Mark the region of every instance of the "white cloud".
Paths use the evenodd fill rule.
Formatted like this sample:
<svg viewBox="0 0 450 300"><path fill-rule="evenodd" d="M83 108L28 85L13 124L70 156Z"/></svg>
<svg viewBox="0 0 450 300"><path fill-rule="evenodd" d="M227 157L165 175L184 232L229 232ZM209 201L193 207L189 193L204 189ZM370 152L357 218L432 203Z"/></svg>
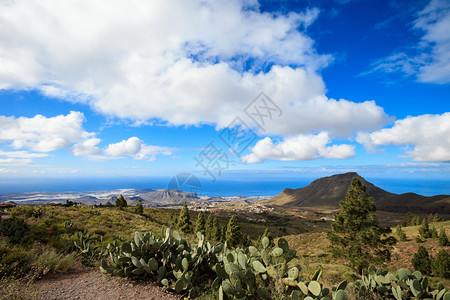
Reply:
<svg viewBox="0 0 450 300"><path fill-rule="evenodd" d="M106 154L113 156L122 156L127 155L132 157L138 160L145 159L150 161L154 161L156 155L163 155L170 156L172 153L172 149L165 147L155 146L149 145L145 145L143 141L136 137L132 137L127 140L124 140L118 143L108 145L104 152Z"/></svg>
<svg viewBox="0 0 450 300"><path fill-rule="evenodd" d="M33 163L34 162L30 159L9 158L3 159L5 158L0 158L0 165L29 165Z"/></svg>
<svg viewBox="0 0 450 300"><path fill-rule="evenodd" d="M129 156L137 160L144 160L153 161L156 159L156 155L163 155L167 156L171 155L174 149L166 147L147 145L140 139L136 137L132 137L127 140L122 140L121 142L109 144L104 150L96 146L102 141L97 138L92 138L76 144L71 148L75 156L84 156L94 160L102 160Z"/></svg>
<svg viewBox="0 0 450 300"><path fill-rule="evenodd" d="M0 168L0 174L15 173L16 173L16 170L14 170L6 168Z"/></svg>
<svg viewBox="0 0 450 300"><path fill-rule="evenodd" d="M102 150L96 146L101 142L101 139L97 138L90 138L75 144L72 148L72 152L73 152L75 156L92 156L97 155L102 153Z"/></svg>
<svg viewBox="0 0 450 300"><path fill-rule="evenodd" d="M242 159L244 163L258 163L267 159L287 161L302 160L310 160L320 158L342 159L354 156L355 155L354 146L345 144L327 146L331 143L328 132L322 132L316 135L299 135L287 138L280 142L275 142L269 137L259 140L251 150L251 154L245 155Z"/></svg>
<svg viewBox="0 0 450 300"><path fill-rule="evenodd" d="M68 147L71 144L90 137L93 134L84 131L82 124L84 117L83 113L71 111L67 116L62 115L48 118L41 115L37 115L31 118L23 117L16 118L12 117L0 116L0 143L11 142L11 146L16 149L30 149L37 152L48 152Z"/></svg>
<svg viewBox="0 0 450 300"><path fill-rule="evenodd" d="M67 1L33 1L0 2L0 89L38 89L48 96L61 98L68 101L86 103L105 115L129 119L139 123L156 119L176 125L215 124L225 128L260 91L265 91L280 107L284 113L265 133L287 135L324 131L334 135L347 136L358 130L372 130L380 128L386 123L387 117L382 108L371 102L356 103L352 101L328 99L323 81L318 71L332 61L330 56L316 54L314 41L305 34L306 29L317 17L319 10L311 8L302 13L274 14L259 12L257 1L188 1L178 0L156 1L128 1L112 0L107 2L95 0L85 2Z"/></svg>
<svg viewBox="0 0 450 300"><path fill-rule="evenodd" d="M47 157L48 155L49 154L41 153L32 153L25 151L7 151L9 152L1 151L0 149L0 156L4 156L12 158L38 158Z"/></svg>
<svg viewBox="0 0 450 300"><path fill-rule="evenodd" d="M431 53L429 58L430 62L420 67L418 77L419 81L435 83L450 83L450 34L449 30L450 26L450 2L447 0L433 0L419 13L419 17L415 23L414 28L424 31L423 42L426 46L431 48Z"/></svg>
<svg viewBox="0 0 450 300"><path fill-rule="evenodd" d="M83 125L84 115L80 112L71 111L68 115L62 115L47 118L41 115L37 115L31 118L23 117L16 118L12 117L0 116L0 143L7 143L15 149L29 149L39 153L33 153L26 151L4 151L0 150L0 164L19 164L23 165L32 163L32 158L39 158L48 156L47 152L50 152L61 149L72 151L75 156L85 156L92 159L100 160L109 159L120 156L130 156L136 159L140 159L155 160L155 155L171 155L173 148L147 145L137 137L133 137L118 143L109 144L104 150L97 146L102 139L95 137L95 133L91 133L84 130Z"/></svg>
<svg viewBox="0 0 450 300"><path fill-rule="evenodd" d="M137 154L141 149L141 147L143 143L143 141L136 137L132 137L127 140L124 140L118 143L110 144L105 151L105 153L113 156L117 156L126 155L133 156Z"/></svg>
<svg viewBox="0 0 450 300"><path fill-rule="evenodd" d="M377 146L390 145L404 146L413 147L406 152L416 161L450 161L450 113L445 113L441 115L423 115L415 117L408 117L401 120L397 120L391 128L386 128L370 133L360 133L357 137L358 142L364 144L367 149L372 150Z"/></svg>
<svg viewBox="0 0 450 300"><path fill-rule="evenodd" d="M417 75L417 81L431 83L444 84L450 82L450 33L448 29L450 26L450 2L446 0L431 0L425 8L419 12L412 28L423 34L420 43L405 52L399 52L378 60L371 64L372 68L370 71L360 74L365 75L380 71L388 73L400 72L408 76L413 75ZM416 52L416 54L410 54Z"/></svg>

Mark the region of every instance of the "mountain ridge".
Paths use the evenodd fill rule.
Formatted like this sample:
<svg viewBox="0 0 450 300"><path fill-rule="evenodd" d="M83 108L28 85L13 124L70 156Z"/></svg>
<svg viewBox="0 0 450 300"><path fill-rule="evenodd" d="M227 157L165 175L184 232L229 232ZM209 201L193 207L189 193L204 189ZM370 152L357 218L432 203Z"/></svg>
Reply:
<svg viewBox="0 0 450 300"><path fill-rule="evenodd" d="M349 172L320 178L315 180L308 185L302 188L294 189L287 188L277 195L265 201L264 204L268 205L286 207L310 207L339 208L339 201L344 200L351 181L355 177L359 178L366 187L367 193L375 199L378 210L393 212L419 212L434 213L436 212L450 214L450 195L423 196L418 194L412 193L395 194L382 189L369 182L355 172Z"/></svg>

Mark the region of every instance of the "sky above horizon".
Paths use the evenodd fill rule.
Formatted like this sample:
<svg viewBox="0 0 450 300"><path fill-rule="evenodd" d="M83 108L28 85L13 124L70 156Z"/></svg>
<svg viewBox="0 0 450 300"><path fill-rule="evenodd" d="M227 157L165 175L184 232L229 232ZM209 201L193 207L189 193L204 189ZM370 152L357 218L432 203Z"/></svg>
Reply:
<svg viewBox="0 0 450 300"><path fill-rule="evenodd" d="M446 0L418 1L380 1L358 0L310 1L265 0L199 1L168 0L160 1L54 1L0 0L0 178L57 178L127 176L171 177L183 172L192 173L206 180L263 178L312 177L355 171L365 177L447 179L450 171L450 3Z"/></svg>

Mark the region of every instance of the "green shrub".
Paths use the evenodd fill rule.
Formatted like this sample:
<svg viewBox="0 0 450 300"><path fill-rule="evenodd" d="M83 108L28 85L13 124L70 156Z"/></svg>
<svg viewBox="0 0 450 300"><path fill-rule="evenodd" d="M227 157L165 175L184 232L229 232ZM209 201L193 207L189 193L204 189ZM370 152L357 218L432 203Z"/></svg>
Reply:
<svg viewBox="0 0 450 300"><path fill-rule="evenodd" d="M124 195L120 195L117 199L116 197L115 203L115 207L120 208L118 209L126 208L128 206L127 202L123 196Z"/></svg>
<svg viewBox="0 0 450 300"><path fill-rule="evenodd" d="M143 200L139 199L137 205L136 203L135 212L136 214L143 215L144 210L143 209L142 201Z"/></svg>
<svg viewBox="0 0 450 300"><path fill-rule="evenodd" d="M199 212L197 217L195 229L195 232L200 232L204 235L206 235L206 222L204 216L202 212Z"/></svg>
<svg viewBox="0 0 450 300"><path fill-rule="evenodd" d="M52 249L45 248L35 250L34 256L38 258L32 263L33 277L40 277L49 273L64 273L70 271L73 267L76 260L76 253L66 254L68 255L59 254Z"/></svg>
<svg viewBox="0 0 450 300"><path fill-rule="evenodd" d="M447 279L450 279L450 255L446 250L442 250L440 251L439 251L435 259L434 258L431 264L432 273L433 272L435 276Z"/></svg>
<svg viewBox="0 0 450 300"><path fill-rule="evenodd" d="M27 244L30 240L30 233L31 229L30 226L21 219L14 218L10 218L0 222L0 235L8 237L10 242L16 244Z"/></svg>
<svg viewBox="0 0 450 300"><path fill-rule="evenodd" d="M398 225L396 229L396 234L397 238L401 241L406 241L407 239L407 237L404 231L403 230L401 225Z"/></svg>
<svg viewBox="0 0 450 300"><path fill-rule="evenodd" d="M438 237L439 246L443 247L448 246L450 246L450 243L447 236L444 228L442 227L440 231L440 233Z"/></svg>
<svg viewBox="0 0 450 300"><path fill-rule="evenodd" d="M432 231L430 230L428 222L426 218L425 217L422 221L422 224L420 228L419 229L419 233L422 237L426 239L427 238L431 238L432 236Z"/></svg>
<svg viewBox="0 0 450 300"><path fill-rule="evenodd" d="M237 246L243 242L241 229L238 221L236 217L232 216L229 221L227 226L226 237L226 241L228 245L232 247L236 247Z"/></svg>
<svg viewBox="0 0 450 300"><path fill-rule="evenodd" d="M419 271L424 274L428 275L430 274L431 266L431 261L428 252L425 247L421 246L420 246L417 253L415 253L413 258L412 261L413 266L415 270Z"/></svg>
<svg viewBox="0 0 450 300"><path fill-rule="evenodd" d="M31 260L29 253L23 246L17 245L11 245L4 241L0 241L0 277L22 277L28 273L32 269L30 264Z"/></svg>
<svg viewBox="0 0 450 300"><path fill-rule="evenodd" d="M416 243L424 243L424 242L423 238L422 240L420 236L415 236L415 239L414 239Z"/></svg>
<svg viewBox="0 0 450 300"><path fill-rule="evenodd" d="M178 217L178 223L177 223L179 230L183 233L191 233L192 229L192 223L191 223L189 214L186 201L184 203L183 208L182 208Z"/></svg>

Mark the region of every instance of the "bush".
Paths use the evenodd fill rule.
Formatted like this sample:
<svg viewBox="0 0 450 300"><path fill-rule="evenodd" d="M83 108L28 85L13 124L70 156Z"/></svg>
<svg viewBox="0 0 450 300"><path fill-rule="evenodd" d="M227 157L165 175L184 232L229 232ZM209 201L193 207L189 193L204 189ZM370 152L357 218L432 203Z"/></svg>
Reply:
<svg viewBox="0 0 450 300"><path fill-rule="evenodd" d="M243 242L242 239L242 234L240 226L238 221L236 217L232 216L229 221L227 227L226 236L226 240L227 244L231 247L236 247Z"/></svg>
<svg viewBox="0 0 450 300"><path fill-rule="evenodd" d="M177 223L179 230L183 232L184 233L191 233L192 229L192 223L191 223L189 214L186 201L184 203L183 208L182 208L178 217L178 223Z"/></svg>
<svg viewBox="0 0 450 300"><path fill-rule="evenodd" d="M415 238L415 242L418 243L424 243L424 239L423 241L420 236L416 236Z"/></svg>
<svg viewBox="0 0 450 300"><path fill-rule="evenodd" d="M11 245L4 241L0 241L0 277L22 277L28 273L31 269L30 263L31 259L27 250L23 247L19 245Z"/></svg>
<svg viewBox="0 0 450 300"><path fill-rule="evenodd" d="M22 219L11 218L1 221L0 222L0 235L8 237L10 242L16 244L27 244L30 240L30 233L31 229L29 225L25 223Z"/></svg>
<svg viewBox="0 0 450 300"><path fill-rule="evenodd" d="M44 248L42 249L37 249L35 255L37 258L32 264L33 277L40 277L49 273L64 273L70 271L73 267L76 260L76 254L72 253L67 255L59 254L52 249Z"/></svg>
<svg viewBox="0 0 450 300"><path fill-rule="evenodd" d="M135 212L136 214L143 215L144 210L143 209L142 201L143 200L139 199L137 205L136 203Z"/></svg>
<svg viewBox="0 0 450 300"><path fill-rule="evenodd" d="M432 231L430 230L428 222L426 218L424 218L422 222L422 224L420 228L419 229L419 234L424 238L431 238L432 236Z"/></svg>
<svg viewBox="0 0 450 300"><path fill-rule="evenodd" d="M396 234L397 236L400 241L406 241L407 239L407 237L404 231L403 230L401 225L398 225L396 229Z"/></svg>
<svg viewBox="0 0 450 300"><path fill-rule="evenodd" d="M206 224L204 216L202 212L199 212L198 216L197 217L195 229L195 232L200 232L204 235L206 235Z"/></svg>
<svg viewBox="0 0 450 300"><path fill-rule="evenodd" d="M117 199L116 197L115 203L115 207L119 208L120 209L124 208L128 206L127 202L123 196L124 195L120 195Z"/></svg>
<svg viewBox="0 0 450 300"><path fill-rule="evenodd" d="M430 274L431 266L431 261L428 252L425 247L421 246L420 246L417 253L413 256L412 263L415 270L419 271L424 274L428 275Z"/></svg>
<svg viewBox="0 0 450 300"><path fill-rule="evenodd" d="M439 251L435 259L433 259L431 266L432 272L433 272L435 276L447 279L450 279L450 255L446 250L443 250Z"/></svg>
<svg viewBox="0 0 450 300"><path fill-rule="evenodd" d="M450 246L450 243L447 236L444 228L441 228L440 233L438 237L439 246L443 247L448 246Z"/></svg>

